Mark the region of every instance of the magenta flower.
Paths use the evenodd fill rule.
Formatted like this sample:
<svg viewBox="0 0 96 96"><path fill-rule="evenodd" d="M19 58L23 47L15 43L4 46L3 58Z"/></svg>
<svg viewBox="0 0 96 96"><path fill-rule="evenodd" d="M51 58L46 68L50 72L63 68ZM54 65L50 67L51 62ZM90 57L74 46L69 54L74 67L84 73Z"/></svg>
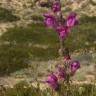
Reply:
<svg viewBox="0 0 96 96"><path fill-rule="evenodd" d="M58 79L63 80L66 78L66 73L63 67L59 67L58 65L57 70L57 74L56 72Z"/></svg>
<svg viewBox="0 0 96 96"><path fill-rule="evenodd" d="M57 82L58 80L56 76L55 76L53 73L49 75L47 79L48 81L53 82Z"/></svg>
<svg viewBox="0 0 96 96"><path fill-rule="evenodd" d="M52 28L54 28L56 25L56 21L55 17L49 14L44 14L45 20L44 21L47 27Z"/></svg>
<svg viewBox="0 0 96 96"><path fill-rule="evenodd" d="M57 12L61 11L61 6L60 1L57 1L53 3L52 8L53 12Z"/></svg>
<svg viewBox="0 0 96 96"><path fill-rule="evenodd" d="M71 13L68 17L66 23L66 24L68 27L72 27L78 24L78 21L76 17L78 15L75 13Z"/></svg>
<svg viewBox="0 0 96 96"><path fill-rule="evenodd" d="M58 28L56 29L59 35L59 36L61 39L65 39L68 35L70 29L66 26L58 26L60 27L56 27Z"/></svg>
<svg viewBox="0 0 96 96"><path fill-rule="evenodd" d="M48 83L51 88L55 90L58 90L59 86L58 81L58 79L53 73L49 75L46 81L46 83Z"/></svg>
<svg viewBox="0 0 96 96"><path fill-rule="evenodd" d="M75 61L71 62L71 66L70 64L71 70L72 75L73 74L80 68L80 64L79 61Z"/></svg>

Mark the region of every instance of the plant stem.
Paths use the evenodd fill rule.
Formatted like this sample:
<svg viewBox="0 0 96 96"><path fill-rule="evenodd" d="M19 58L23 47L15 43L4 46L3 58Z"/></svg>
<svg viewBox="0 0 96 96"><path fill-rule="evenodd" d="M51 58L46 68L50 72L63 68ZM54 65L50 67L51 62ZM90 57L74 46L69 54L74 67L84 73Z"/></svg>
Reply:
<svg viewBox="0 0 96 96"><path fill-rule="evenodd" d="M63 57L64 54L63 53L64 49L63 44L63 40L62 39L58 39L60 40L60 54L59 52L60 57Z"/></svg>

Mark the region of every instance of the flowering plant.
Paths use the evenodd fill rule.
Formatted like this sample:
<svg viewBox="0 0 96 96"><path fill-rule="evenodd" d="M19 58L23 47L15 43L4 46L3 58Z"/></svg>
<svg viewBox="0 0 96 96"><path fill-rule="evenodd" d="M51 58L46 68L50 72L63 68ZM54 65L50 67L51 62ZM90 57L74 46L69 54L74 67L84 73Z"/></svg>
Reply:
<svg viewBox="0 0 96 96"><path fill-rule="evenodd" d="M50 12L44 14L44 22L47 27L50 28L54 29L57 33L60 41L60 45L59 54L61 58L62 60L63 58L63 62L62 62L56 66L56 71L51 73L52 74L48 75L46 82L53 90L58 91L60 88L60 82L62 82L67 85L70 85L70 79L76 72L80 67L80 65L79 61L73 60L72 59L69 53L69 52L68 48L65 48L64 43L64 42L69 35L71 31L72 28L78 24L77 14L75 12L71 12L66 19L66 21L63 17L63 15L61 9L61 5L60 0L55 0L52 4Z"/></svg>

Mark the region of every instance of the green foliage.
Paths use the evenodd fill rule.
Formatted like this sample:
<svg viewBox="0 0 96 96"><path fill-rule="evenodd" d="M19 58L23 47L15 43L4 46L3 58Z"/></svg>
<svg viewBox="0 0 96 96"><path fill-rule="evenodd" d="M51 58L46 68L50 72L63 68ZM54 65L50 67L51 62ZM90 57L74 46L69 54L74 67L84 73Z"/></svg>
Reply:
<svg viewBox="0 0 96 96"><path fill-rule="evenodd" d="M38 15L35 14L31 16L32 20L37 21L41 21L42 22L43 21L43 17L37 14Z"/></svg>
<svg viewBox="0 0 96 96"><path fill-rule="evenodd" d="M30 50L26 49L26 46L19 45L15 45L10 43L9 45L0 45L0 75L9 74L9 73L19 69L24 68L28 66L29 60L28 62L29 58L28 60L29 56L28 51Z"/></svg>
<svg viewBox="0 0 96 96"><path fill-rule="evenodd" d="M80 19L80 24L91 23L89 24L93 23L96 23L96 16L88 16L84 15L83 18Z"/></svg>
<svg viewBox="0 0 96 96"><path fill-rule="evenodd" d="M2 43L0 46L0 72L1 76L3 74L9 74L9 73L19 69L24 68L28 66L30 60L35 60L39 59L40 60L44 60L42 59L46 60L54 58L56 58L57 54L57 49L54 49L54 46L51 46L54 44L55 40L52 38L57 38L49 31L51 30L46 31L46 33L43 32L43 30L45 30L44 26L41 26L41 25L37 27L36 25L33 25L33 28L29 27L30 28L17 28L9 29L9 31L2 35L0 39ZM44 48L42 47L43 45L44 44L48 44L52 47ZM36 47L35 44L41 44L41 46L40 48ZM52 37L49 39L47 38ZM53 54L55 55L50 55ZM50 43L51 41L51 45ZM45 34L47 35L44 35Z"/></svg>
<svg viewBox="0 0 96 96"><path fill-rule="evenodd" d="M37 95L42 96L60 96L64 95L73 96L96 96L96 86L91 84L76 85L70 85L67 89L65 85L62 85L62 91L60 91L60 90L56 92L51 90L51 89L48 88L41 90L38 88L32 87L34 86L28 86L30 85L25 82L23 81L18 84L13 87L15 88L8 88L6 91L4 96L39 96Z"/></svg>
<svg viewBox="0 0 96 96"><path fill-rule="evenodd" d="M37 95L42 96L48 96L44 94L46 92L44 92L39 89L32 86L29 86L29 84L23 81L24 82L20 82L20 83L15 85L14 88L11 88L7 89L6 94L5 92L6 95L4 96L39 96Z"/></svg>
<svg viewBox="0 0 96 96"><path fill-rule="evenodd" d="M54 59L58 57L59 41L58 36L56 32L54 32L54 30L46 28L43 24L31 24L31 25L25 28L21 27L17 27L10 29L0 37L0 42L2 42L2 44L0 46L0 73L9 73L14 71L23 67L24 68L28 64L30 60L47 60ZM76 27L74 28L69 36L65 42L65 46L66 46L70 48L70 52L74 52L76 50L83 49L87 49L92 47L96 48L96 32L95 27L96 29L96 25L95 23L91 23L95 21L95 19L87 19L88 23L81 23ZM84 21L80 20L82 21L80 22L86 22ZM8 44L5 43L7 42ZM95 18L94 16L93 18Z"/></svg>
<svg viewBox="0 0 96 96"><path fill-rule="evenodd" d="M69 37L70 38L67 38L66 42L65 40L65 45L69 47L71 51L77 50L80 49L87 49L91 47L96 47L96 44L93 42L95 42L96 34L96 29L95 31L96 24L95 23L91 24L92 23L87 23L85 24L86 23L83 24L78 26L73 29Z"/></svg>
<svg viewBox="0 0 96 96"><path fill-rule="evenodd" d="M19 20L20 18L12 14L12 12L6 9L2 8L0 8L0 23L1 21L4 22L9 21L10 22Z"/></svg>
<svg viewBox="0 0 96 96"><path fill-rule="evenodd" d="M37 58L40 60L42 59L47 60L54 58L56 58L58 53L57 52L57 45L55 45L58 41L56 40L57 38L56 34L53 32L51 31L53 30L47 30L46 27L45 29L43 25L38 25L38 28L37 25L32 25L32 27L24 28L17 28L9 29L9 31L2 35L1 38L1 42L3 42L7 41L12 43L12 42L14 43L15 41L16 45L26 46L26 50L29 49L30 49L29 51L29 55L30 53L33 59L34 61L36 57ZM54 55L51 55L52 54Z"/></svg>
<svg viewBox="0 0 96 96"><path fill-rule="evenodd" d="M15 41L15 42L21 44L26 43L29 44L27 43L38 44L51 44L49 45L55 44L57 40L56 35L53 31L54 30L49 30L46 28L45 27L45 26L39 24L37 25L32 24L31 27L24 28L20 27L16 27L12 29L9 29L6 33L1 36L1 40L6 41L12 42Z"/></svg>

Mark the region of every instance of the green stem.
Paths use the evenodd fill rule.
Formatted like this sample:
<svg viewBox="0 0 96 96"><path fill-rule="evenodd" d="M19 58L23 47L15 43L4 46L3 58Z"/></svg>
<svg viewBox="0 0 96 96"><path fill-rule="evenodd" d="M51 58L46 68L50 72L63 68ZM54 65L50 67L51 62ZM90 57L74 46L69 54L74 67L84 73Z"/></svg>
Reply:
<svg viewBox="0 0 96 96"><path fill-rule="evenodd" d="M63 45L63 41L64 40L60 39L60 54L59 52L60 57L63 57L64 53L63 55L64 48Z"/></svg>

